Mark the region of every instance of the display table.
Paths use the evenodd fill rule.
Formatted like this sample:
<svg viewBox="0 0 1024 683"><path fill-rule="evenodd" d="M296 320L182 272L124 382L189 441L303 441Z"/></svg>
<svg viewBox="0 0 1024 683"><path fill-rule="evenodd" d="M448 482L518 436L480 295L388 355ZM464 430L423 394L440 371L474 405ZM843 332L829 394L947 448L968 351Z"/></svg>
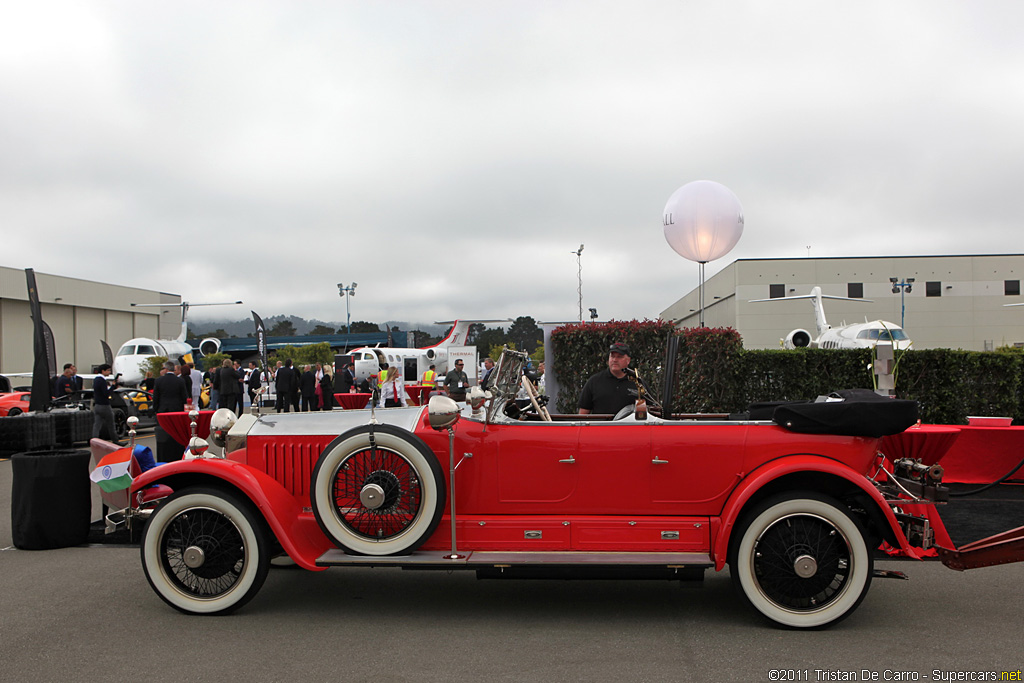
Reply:
<svg viewBox="0 0 1024 683"><path fill-rule="evenodd" d="M418 384L410 384L405 386L405 390L411 405L418 406L425 404L429 396L430 392L435 391L437 387L429 387Z"/></svg>
<svg viewBox="0 0 1024 683"><path fill-rule="evenodd" d="M156 416L159 424L170 437L180 444L187 445L191 437L191 420L188 412L170 412L166 413L160 413ZM197 422L197 436L204 439L209 438L211 418L215 411L199 411Z"/></svg>
<svg viewBox="0 0 1024 683"><path fill-rule="evenodd" d="M345 409L361 409L366 407L372 395L371 393L335 393L334 396L338 405Z"/></svg>
<svg viewBox="0 0 1024 683"><path fill-rule="evenodd" d="M960 434L942 459L941 464L945 470L944 482L982 484L995 481L1004 476L1019 463L1024 455L1024 426L988 427L966 425L958 427ZM1010 476L1011 480L1024 480L1024 466Z"/></svg>

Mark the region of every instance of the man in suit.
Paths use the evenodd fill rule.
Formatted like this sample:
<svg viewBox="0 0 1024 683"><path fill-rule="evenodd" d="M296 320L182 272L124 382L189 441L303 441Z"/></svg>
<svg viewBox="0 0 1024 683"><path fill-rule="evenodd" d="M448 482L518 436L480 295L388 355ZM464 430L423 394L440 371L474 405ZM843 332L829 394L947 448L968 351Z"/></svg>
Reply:
<svg viewBox="0 0 1024 683"><path fill-rule="evenodd" d="M292 394L297 387L297 384L294 372L291 367L292 363L290 359L286 359L283 364L279 363L275 379L276 397L276 412L290 412Z"/></svg>
<svg viewBox="0 0 1024 683"><path fill-rule="evenodd" d="M168 361L163 366L160 377L155 380L153 392L153 402L156 413L183 412L185 404L189 400L184 381L174 373L174 362ZM158 422L154 430L157 448L157 459L161 462L170 462L182 459L186 445L176 441L160 426Z"/></svg>
<svg viewBox="0 0 1024 683"><path fill-rule="evenodd" d="M317 383L317 378L310 365L306 365L300 379L299 385L301 393L301 412L317 411L319 407L316 403L316 398L315 394Z"/></svg>
<svg viewBox="0 0 1024 683"><path fill-rule="evenodd" d="M219 387L220 391L219 406L233 411L237 411L237 405L240 401L241 393L241 378L235 369L230 359L225 359L218 373L220 383Z"/></svg>

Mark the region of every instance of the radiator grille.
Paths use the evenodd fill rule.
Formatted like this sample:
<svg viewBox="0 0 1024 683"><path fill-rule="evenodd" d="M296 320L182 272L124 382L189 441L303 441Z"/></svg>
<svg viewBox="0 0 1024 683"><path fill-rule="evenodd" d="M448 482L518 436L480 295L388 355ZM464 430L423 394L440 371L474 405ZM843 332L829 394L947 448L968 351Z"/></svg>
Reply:
<svg viewBox="0 0 1024 683"><path fill-rule="evenodd" d="M306 497L309 493L311 477L317 461L326 443L319 440L313 441L288 440L290 441L270 441L264 445L263 451L266 473L284 486L288 491L297 496Z"/></svg>

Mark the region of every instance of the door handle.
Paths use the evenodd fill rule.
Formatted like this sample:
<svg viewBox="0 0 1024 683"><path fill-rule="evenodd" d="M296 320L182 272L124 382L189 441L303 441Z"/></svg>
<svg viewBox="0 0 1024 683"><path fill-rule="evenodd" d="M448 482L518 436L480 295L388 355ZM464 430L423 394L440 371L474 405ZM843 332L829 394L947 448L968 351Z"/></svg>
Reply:
<svg viewBox="0 0 1024 683"><path fill-rule="evenodd" d="M572 455L567 459L560 459L558 463L575 464L576 461L574 455Z"/></svg>
<svg viewBox="0 0 1024 683"><path fill-rule="evenodd" d="M656 456L652 460L652 464L667 464L670 462L667 460L663 460Z"/></svg>

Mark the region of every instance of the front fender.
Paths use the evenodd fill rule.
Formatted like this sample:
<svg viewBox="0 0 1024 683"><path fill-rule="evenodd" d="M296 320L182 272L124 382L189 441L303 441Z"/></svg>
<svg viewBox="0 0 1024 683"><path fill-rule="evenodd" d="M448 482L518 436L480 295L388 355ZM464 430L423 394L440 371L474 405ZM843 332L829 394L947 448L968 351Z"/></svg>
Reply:
<svg viewBox="0 0 1024 683"><path fill-rule="evenodd" d="M892 510L881 495L866 477L835 460L820 455L802 454L777 459L766 463L751 472L733 491L723 508L719 530L713 542L713 555L717 571L721 570L726 563L731 534L742 511L755 493L775 480L790 474L819 473L841 478L863 491L876 505L888 524L901 550L914 559L921 559L906 538Z"/></svg>
<svg viewBox="0 0 1024 683"><path fill-rule="evenodd" d="M247 497L258 510L285 551L296 563L306 569L320 571L324 569L315 565L316 559L331 546L311 516L302 517L300 504L281 484L261 471L239 462L218 458L197 458L162 464L147 471L134 480L131 487L132 499L139 489L155 484L164 484L177 492L190 485L219 483L231 487Z"/></svg>

